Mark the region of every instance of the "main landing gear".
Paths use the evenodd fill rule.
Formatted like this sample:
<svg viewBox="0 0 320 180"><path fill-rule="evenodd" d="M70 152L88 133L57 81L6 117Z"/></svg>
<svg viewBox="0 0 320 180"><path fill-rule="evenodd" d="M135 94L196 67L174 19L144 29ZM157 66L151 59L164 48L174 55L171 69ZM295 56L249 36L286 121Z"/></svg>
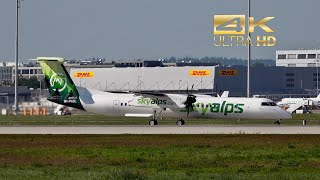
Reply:
<svg viewBox="0 0 320 180"><path fill-rule="evenodd" d="M157 119L160 115L162 111L162 109L157 115L156 109L153 114L153 118L149 121L149 125L153 126L158 125Z"/></svg>
<svg viewBox="0 0 320 180"><path fill-rule="evenodd" d="M149 121L149 125L153 126L158 124L157 120L153 119Z"/></svg>
<svg viewBox="0 0 320 180"><path fill-rule="evenodd" d="M180 126L185 125L185 120L184 119L180 119L176 121L176 125ZM153 119L149 121L149 125L153 126L158 125L158 123L156 119Z"/></svg>
<svg viewBox="0 0 320 180"><path fill-rule="evenodd" d="M162 111L161 111L157 114L156 110L155 112L154 110L153 118L149 121L149 125L153 126L158 125L157 119L160 115ZM182 118L176 121L176 125L180 126L185 125L185 120Z"/></svg>

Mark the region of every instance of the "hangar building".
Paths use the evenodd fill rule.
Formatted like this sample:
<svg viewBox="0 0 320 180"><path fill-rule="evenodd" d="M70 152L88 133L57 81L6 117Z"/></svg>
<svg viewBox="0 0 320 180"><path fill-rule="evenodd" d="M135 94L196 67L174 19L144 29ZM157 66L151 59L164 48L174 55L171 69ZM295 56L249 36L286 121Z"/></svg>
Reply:
<svg viewBox="0 0 320 180"><path fill-rule="evenodd" d="M193 89L203 93L215 93L226 90L230 91L230 96L246 96L247 72L247 68L244 66L222 67L218 66L186 66L184 67L138 67L116 68L70 68L70 74L76 85L106 91L145 91L168 92L184 92L188 87L189 91L194 84ZM306 97L317 95L317 89L319 89L320 74L317 67L280 67L272 66L270 67L251 67L251 95L273 95L284 98L287 93L290 98L296 95Z"/></svg>
<svg viewBox="0 0 320 180"><path fill-rule="evenodd" d="M78 86L85 87L107 91L149 91L174 92L185 91L188 87L189 91L193 85L193 90L198 90L202 92L212 92L214 80L215 70L214 66L192 66L188 67L137 67L115 68L70 68L70 74L74 82Z"/></svg>

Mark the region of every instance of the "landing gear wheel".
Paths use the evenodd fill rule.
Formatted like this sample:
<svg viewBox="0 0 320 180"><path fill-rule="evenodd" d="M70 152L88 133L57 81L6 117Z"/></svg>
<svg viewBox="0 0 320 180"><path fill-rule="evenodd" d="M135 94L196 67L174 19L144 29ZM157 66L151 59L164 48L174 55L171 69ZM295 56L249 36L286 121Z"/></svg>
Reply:
<svg viewBox="0 0 320 180"><path fill-rule="evenodd" d="M280 121L280 120L278 120L273 123L279 125L281 124Z"/></svg>
<svg viewBox="0 0 320 180"><path fill-rule="evenodd" d="M181 125L185 125L185 121L183 119L181 120L176 121L176 125L181 126Z"/></svg>
<svg viewBox="0 0 320 180"><path fill-rule="evenodd" d="M148 124L152 126L157 125L157 121L155 120L150 120L149 122L150 123Z"/></svg>

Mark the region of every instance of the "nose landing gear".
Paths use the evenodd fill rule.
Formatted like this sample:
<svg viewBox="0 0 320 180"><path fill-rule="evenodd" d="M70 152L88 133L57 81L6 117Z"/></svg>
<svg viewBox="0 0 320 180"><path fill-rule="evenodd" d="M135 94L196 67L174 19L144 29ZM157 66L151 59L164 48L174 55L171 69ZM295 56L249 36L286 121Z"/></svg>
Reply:
<svg viewBox="0 0 320 180"><path fill-rule="evenodd" d="M181 125L185 125L185 122L183 118L179 119L181 120L176 121L176 125L181 126Z"/></svg>
<svg viewBox="0 0 320 180"><path fill-rule="evenodd" d="M274 124L279 125L281 124L280 120L278 120L274 122Z"/></svg>

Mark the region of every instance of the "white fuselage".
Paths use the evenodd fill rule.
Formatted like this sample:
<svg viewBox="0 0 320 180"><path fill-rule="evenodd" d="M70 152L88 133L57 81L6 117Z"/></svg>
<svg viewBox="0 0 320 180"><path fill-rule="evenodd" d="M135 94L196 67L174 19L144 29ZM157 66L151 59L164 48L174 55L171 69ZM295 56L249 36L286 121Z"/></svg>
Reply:
<svg viewBox="0 0 320 180"><path fill-rule="evenodd" d="M80 96L81 104L86 111L99 114L114 116L123 116L146 117L158 114L162 117L174 117L183 118L187 117L198 118L219 118L242 119L287 119L292 118L290 114L278 106L262 106L262 102L272 102L271 100L264 98L225 98L213 97L205 95L197 95L196 101L194 104L193 112L187 113L184 103L188 95L176 94L166 94L165 96L143 95L139 95L128 93L111 93L78 87L77 86Z"/></svg>

